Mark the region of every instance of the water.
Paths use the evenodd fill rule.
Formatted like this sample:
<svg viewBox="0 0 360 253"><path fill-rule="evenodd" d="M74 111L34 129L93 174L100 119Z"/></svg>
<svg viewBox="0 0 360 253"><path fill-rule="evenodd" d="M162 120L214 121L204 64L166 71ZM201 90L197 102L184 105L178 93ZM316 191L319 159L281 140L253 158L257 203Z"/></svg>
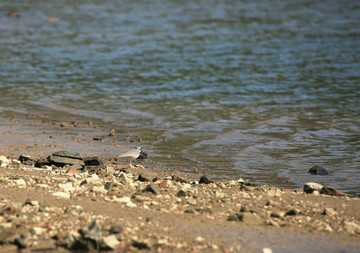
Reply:
<svg viewBox="0 0 360 253"><path fill-rule="evenodd" d="M313 181L330 185L351 194L359 194L360 187L360 3L356 1L288 1L284 0L262 1L79 1L9 1L0 2L0 109L6 112L21 115L36 113L42 118L66 120L75 119L90 120L108 128L115 128L122 138L128 133L141 135L145 149L149 151L153 159L187 170L200 169L222 176L242 177L280 187L301 188L304 182ZM322 165L330 171L330 176L310 176L305 172L314 165ZM11 11L19 12L20 18L6 16Z"/></svg>

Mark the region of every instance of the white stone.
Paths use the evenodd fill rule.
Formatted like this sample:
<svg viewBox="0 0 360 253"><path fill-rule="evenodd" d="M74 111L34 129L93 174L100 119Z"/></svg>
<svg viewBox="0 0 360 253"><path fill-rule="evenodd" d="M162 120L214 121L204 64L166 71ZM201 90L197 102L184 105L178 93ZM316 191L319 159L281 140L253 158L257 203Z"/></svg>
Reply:
<svg viewBox="0 0 360 253"><path fill-rule="evenodd" d="M262 251L262 253L272 253L272 249L270 248L263 248Z"/></svg>
<svg viewBox="0 0 360 253"><path fill-rule="evenodd" d="M195 241L199 243L206 241L205 240L203 237L199 236L195 238Z"/></svg>
<svg viewBox="0 0 360 253"><path fill-rule="evenodd" d="M101 193L103 194L107 194L107 190L103 187L105 186L93 186L92 189L93 192Z"/></svg>
<svg viewBox="0 0 360 253"><path fill-rule="evenodd" d="M350 222L346 221L344 222L345 226L345 230L352 234L359 233L360 233L360 225L359 225L354 222Z"/></svg>
<svg viewBox="0 0 360 253"><path fill-rule="evenodd" d="M31 227L31 232L36 235L40 235L46 232L47 230L45 228L39 227L33 227L32 229Z"/></svg>
<svg viewBox="0 0 360 253"><path fill-rule="evenodd" d="M58 187L62 189L67 192L74 191L75 189L72 183L70 182L62 184L58 184Z"/></svg>
<svg viewBox="0 0 360 253"><path fill-rule="evenodd" d="M52 194L53 196L61 198L69 199L70 198L70 194L65 192L56 192Z"/></svg>
<svg viewBox="0 0 360 253"><path fill-rule="evenodd" d="M94 184L102 184L102 180L95 174L92 174L91 176L86 179L89 184L91 183Z"/></svg>
<svg viewBox="0 0 360 253"><path fill-rule="evenodd" d="M126 204L127 207L136 207L136 204L131 201L130 197L120 197L122 198L117 198L112 201L123 203Z"/></svg>
<svg viewBox="0 0 360 253"><path fill-rule="evenodd" d="M26 182L22 179L16 179L18 180L13 180L14 183L19 186L26 186Z"/></svg>

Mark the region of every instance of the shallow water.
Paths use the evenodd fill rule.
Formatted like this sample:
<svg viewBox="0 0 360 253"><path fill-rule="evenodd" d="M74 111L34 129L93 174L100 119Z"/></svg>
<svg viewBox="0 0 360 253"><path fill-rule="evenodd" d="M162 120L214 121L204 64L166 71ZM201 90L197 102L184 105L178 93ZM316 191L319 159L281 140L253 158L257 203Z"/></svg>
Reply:
<svg viewBox="0 0 360 253"><path fill-rule="evenodd" d="M352 194L358 194L360 189L360 4L356 1L244 1L93 1L0 1L0 108L6 112L23 115L35 113L46 119L75 119L90 120L108 128L114 128L122 135L129 133L141 135L145 149L151 154L152 159L190 170L196 168L222 175L242 177L281 187L300 188L304 182L313 181L330 185ZM322 165L330 171L330 176L310 176L305 172L314 165ZM6 16L9 11L19 12L20 18Z"/></svg>

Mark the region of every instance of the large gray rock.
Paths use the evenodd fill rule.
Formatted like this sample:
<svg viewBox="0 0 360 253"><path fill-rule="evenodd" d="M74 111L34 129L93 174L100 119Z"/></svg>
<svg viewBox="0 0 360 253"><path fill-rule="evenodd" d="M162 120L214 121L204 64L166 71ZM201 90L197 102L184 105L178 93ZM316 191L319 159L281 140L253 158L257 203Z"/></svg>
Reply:
<svg viewBox="0 0 360 253"><path fill-rule="evenodd" d="M80 156L80 159L77 153L73 154L70 153L65 151L60 151L62 152L57 152L47 158L47 159L49 163L59 167L63 167L67 165L69 165L79 167L84 167L85 165L85 163ZM65 155L69 155L70 156L65 156Z"/></svg>

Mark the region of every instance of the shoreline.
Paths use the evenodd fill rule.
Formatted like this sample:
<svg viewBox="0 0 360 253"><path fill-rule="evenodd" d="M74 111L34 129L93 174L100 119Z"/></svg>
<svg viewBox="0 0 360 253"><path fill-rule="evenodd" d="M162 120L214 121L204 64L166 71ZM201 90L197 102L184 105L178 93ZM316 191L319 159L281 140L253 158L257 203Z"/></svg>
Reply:
<svg viewBox="0 0 360 253"><path fill-rule="evenodd" d="M266 247L275 252L339 251L356 252L360 250L360 214L355 210L360 210L360 198L354 198L312 194L245 182L240 179L225 178L214 180L202 173L189 173L172 169L165 165L148 161L132 161L114 158L121 152L136 145L111 134L111 130L100 129L92 124L84 125L55 122L43 122L37 119L25 120L11 120L0 116L1 124L0 136L1 140L0 156L4 156L10 161L0 169L1 208L0 225L0 250L16 250L21 248L42 251L51 250L63 252L73 249L90 250L95 249L134 252L142 249L152 252L162 251L169 252L262 252ZM70 171L51 165L43 169L21 163L18 159L21 154L44 158L62 150L80 153L83 158L97 156L104 163L100 167L85 171ZM203 175L209 182L199 180Z"/></svg>

